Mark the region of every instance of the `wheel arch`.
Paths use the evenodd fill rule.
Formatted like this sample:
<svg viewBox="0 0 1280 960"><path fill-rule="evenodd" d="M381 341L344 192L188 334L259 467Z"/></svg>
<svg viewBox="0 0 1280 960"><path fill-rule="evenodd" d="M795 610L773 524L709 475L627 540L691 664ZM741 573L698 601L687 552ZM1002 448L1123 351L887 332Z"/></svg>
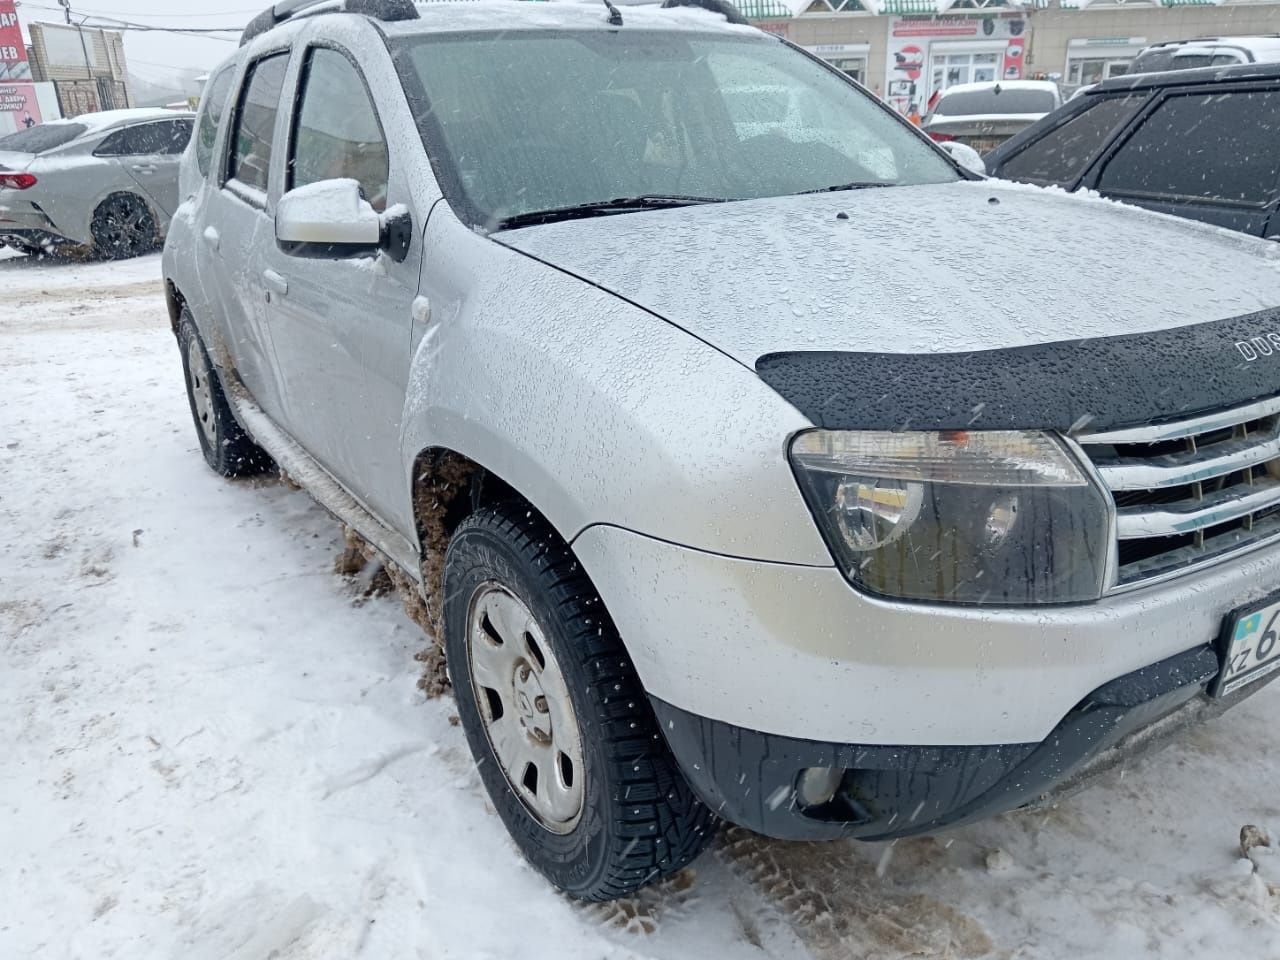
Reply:
<svg viewBox="0 0 1280 960"><path fill-rule="evenodd" d="M469 517L483 508L501 503L518 502L550 525L568 543L572 538L567 532L558 528L526 494L495 471L472 457L446 446L429 446L420 450L413 459L411 478L411 499L414 527L418 542L422 591L431 628L439 638L443 611L443 580L445 560L450 541L460 525Z"/></svg>

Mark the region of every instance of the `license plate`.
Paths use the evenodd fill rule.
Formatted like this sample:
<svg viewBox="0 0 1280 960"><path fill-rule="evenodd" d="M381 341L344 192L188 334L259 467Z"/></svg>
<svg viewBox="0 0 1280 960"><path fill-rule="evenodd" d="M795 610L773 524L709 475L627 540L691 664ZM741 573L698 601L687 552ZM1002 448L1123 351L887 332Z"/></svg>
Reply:
<svg viewBox="0 0 1280 960"><path fill-rule="evenodd" d="M1222 667L1212 691L1213 696L1223 697L1280 669L1280 599L1273 599L1260 608L1256 607L1229 617L1221 639Z"/></svg>
<svg viewBox="0 0 1280 960"><path fill-rule="evenodd" d="M961 138L970 146L980 154L984 154L993 150L1002 143L1005 138L995 137L973 137L971 138Z"/></svg>

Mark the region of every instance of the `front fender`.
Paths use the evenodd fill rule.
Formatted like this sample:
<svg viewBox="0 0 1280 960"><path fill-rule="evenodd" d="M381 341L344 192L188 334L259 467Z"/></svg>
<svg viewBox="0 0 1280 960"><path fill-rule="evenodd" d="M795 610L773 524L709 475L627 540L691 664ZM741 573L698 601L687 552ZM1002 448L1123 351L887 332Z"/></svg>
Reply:
<svg viewBox="0 0 1280 960"><path fill-rule="evenodd" d="M762 383L753 371L656 316L594 286L466 229L442 203L427 223L423 291L431 313L418 330L405 411L402 450L407 488L418 452L431 447L446 448L471 458L518 490L570 541L593 524L612 525L699 549L741 557L828 566L832 561L803 502L786 458L787 440L811 423Z"/></svg>

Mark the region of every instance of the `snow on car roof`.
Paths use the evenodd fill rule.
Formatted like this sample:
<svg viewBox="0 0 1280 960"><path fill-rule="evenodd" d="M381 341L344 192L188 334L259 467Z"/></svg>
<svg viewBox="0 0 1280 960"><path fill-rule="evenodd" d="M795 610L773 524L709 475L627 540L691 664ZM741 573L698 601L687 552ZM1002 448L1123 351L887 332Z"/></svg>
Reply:
<svg viewBox="0 0 1280 960"><path fill-rule="evenodd" d="M976 92L992 90L998 86L1003 90L1033 90L1054 93L1058 92L1058 85L1052 81L1028 80L999 80L950 85L943 93L944 97L957 93Z"/></svg>
<svg viewBox="0 0 1280 960"><path fill-rule="evenodd" d="M47 121L47 125L79 124L86 127L88 132L100 131L115 126L135 122L143 122L151 120L187 117L194 116L190 111L179 111L163 108L133 108L84 114L74 117Z"/></svg>
<svg viewBox="0 0 1280 960"><path fill-rule="evenodd" d="M417 2L420 19L379 24L390 36L408 36L442 32L534 30L541 29L587 29L618 30L608 22L609 13L602 0L556 0L552 2L532 3L525 0L472 0L468 2L452 2L448 0ZM658 2L637 5L623 2L617 4L624 20L624 27L701 32L725 32L761 36L762 32L751 26L730 24L723 15L695 7L662 8Z"/></svg>

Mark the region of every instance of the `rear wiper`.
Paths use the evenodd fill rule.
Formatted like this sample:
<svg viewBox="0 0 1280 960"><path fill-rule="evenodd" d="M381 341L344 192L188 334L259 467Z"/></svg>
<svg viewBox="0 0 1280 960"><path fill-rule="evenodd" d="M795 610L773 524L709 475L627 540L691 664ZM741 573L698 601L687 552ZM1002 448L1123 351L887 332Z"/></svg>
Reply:
<svg viewBox="0 0 1280 960"><path fill-rule="evenodd" d="M640 211L650 209L679 207L703 204L727 202L725 198L698 196L666 195L643 195L634 197L618 198L518 214L498 220L495 229L500 230L619 213Z"/></svg>
<svg viewBox="0 0 1280 960"><path fill-rule="evenodd" d="M892 183L884 182L857 181L848 183L800 191L797 195L803 195L856 190L892 186Z"/></svg>

